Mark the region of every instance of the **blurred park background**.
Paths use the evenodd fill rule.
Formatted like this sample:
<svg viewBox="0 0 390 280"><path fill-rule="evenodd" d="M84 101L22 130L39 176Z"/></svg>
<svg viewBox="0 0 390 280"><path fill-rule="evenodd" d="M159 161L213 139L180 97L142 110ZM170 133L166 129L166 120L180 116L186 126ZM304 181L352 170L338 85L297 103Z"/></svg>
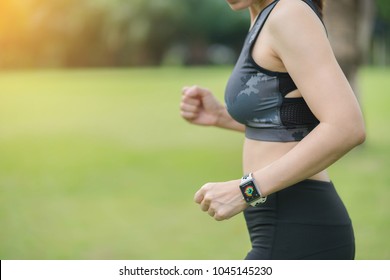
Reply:
<svg viewBox="0 0 390 280"><path fill-rule="evenodd" d="M222 102L225 83L236 59L249 26L248 12L232 12L224 0L0 0L0 259L243 259L250 246L243 219L239 216L220 224L200 211L192 200L194 192L207 181L223 181L241 177L241 147L244 136L230 131L190 126L179 118L180 91L183 85L199 84L214 91ZM368 135L367 141L330 168L331 175L350 212L355 228L358 259L390 259L390 189L390 134L388 121L390 117L390 2L386 0L327 0L325 14L330 39L338 59L359 98L366 119Z"/></svg>

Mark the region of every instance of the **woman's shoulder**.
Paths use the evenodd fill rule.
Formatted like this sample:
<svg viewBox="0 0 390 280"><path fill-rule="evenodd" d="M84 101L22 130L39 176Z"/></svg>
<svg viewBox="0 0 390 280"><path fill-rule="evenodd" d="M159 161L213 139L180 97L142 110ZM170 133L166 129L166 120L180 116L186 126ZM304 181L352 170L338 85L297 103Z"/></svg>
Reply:
<svg viewBox="0 0 390 280"><path fill-rule="evenodd" d="M272 16L269 20L278 21L283 24L290 24L292 20L296 21L301 19L314 20L321 23L321 19L311 6L303 0L279 0L276 4L272 12Z"/></svg>
<svg viewBox="0 0 390 280"><path fill-rule="evenodd" d="M324 26L321 20L314 10L303 0L279 0L275 6L267 21L270 28L277 32L279 31L283 32L303 32L314 31L319 28L325 31Z"/></svg>
<svg viewBox="0 0 390 280"><path fill-rule="evenodd" d="M306 10L311 11L309 10L313 11L311 7L311 1L309 0L277 0L276 6L280 9L284 8L289 10L292 11L304 12Z"/></svg>

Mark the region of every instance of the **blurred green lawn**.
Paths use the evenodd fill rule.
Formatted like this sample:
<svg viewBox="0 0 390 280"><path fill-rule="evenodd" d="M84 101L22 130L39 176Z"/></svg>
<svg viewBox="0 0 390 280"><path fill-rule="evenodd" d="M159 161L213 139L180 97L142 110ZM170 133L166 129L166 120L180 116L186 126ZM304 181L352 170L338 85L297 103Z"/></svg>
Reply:
<svg viewBox="0 0 390 280"><path fill-rule="evenodd" d="M179 117L179 105L182 85L200 84L213 90L222 101L225 83L231 68L143 68L137 69L0 72L0 259L243 259L250 246L242 215L225 222L216 222L202 212L193 201L193 194L205 182L235 179L241 176L241 148L243 136L239 133L209 128L190 126ZM390 125L390 69L366 69L361 72L362 102L367 123L368 135L367 142L334 165L330 170L333 179L349 210L354 223L357 242L357 259L390 259L390 210L388 201L390 197Z"/></svg>

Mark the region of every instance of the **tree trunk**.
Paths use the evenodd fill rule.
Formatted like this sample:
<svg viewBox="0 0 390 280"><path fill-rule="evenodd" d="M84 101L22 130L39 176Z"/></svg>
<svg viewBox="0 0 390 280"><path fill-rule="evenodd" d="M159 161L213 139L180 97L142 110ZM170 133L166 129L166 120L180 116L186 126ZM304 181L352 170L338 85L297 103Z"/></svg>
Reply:
<svg viewBox="0 0 390 280"><path fill-rule="evenodd" d="M358 69L366 59L369 47L374 18L374 8L375 4L373 0L329 0L325 2L324 18L329 34L329 38L335 53L337 59L352 87L356 95L359 97L359 88L357 82L357 77Z"/></svg>

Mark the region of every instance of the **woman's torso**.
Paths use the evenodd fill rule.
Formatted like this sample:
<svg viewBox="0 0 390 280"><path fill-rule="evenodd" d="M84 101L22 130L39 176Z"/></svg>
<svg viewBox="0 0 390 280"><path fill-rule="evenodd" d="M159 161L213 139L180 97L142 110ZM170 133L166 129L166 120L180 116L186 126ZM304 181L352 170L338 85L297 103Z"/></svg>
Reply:
<svg viewBox="0 0 390 280"><path fill-rule="evenodd" d="M247 138L246 137L243 149L243 170L244 174L258 170L263 168L282 157L297 145L299 141L280 142L255 140ZM256 64L261 68L275 72L283 73L288 72L280 59L272 50L272 36L267 27L267 22L265 22L255 42L251 51L251 57ZM309 179L324 181L330 181L326 170L325 170L313 176ZM296 89L289 92L284 98L301 98L302 96L298 89ZM273 8L277 10L277 5ZM294 39L292 34L291 40Z"/></svg>

